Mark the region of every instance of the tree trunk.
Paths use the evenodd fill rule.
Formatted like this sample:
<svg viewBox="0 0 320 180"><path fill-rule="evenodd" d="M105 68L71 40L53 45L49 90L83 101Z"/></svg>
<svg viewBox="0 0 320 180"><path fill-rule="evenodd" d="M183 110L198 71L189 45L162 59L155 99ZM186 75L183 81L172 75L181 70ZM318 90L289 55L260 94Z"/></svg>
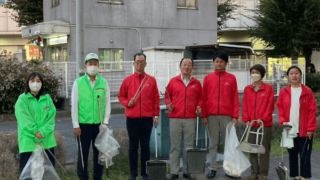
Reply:
<svg viewBox="0 0 320 180"><path fill-rule="evenodd" d="M305 57L305 64L306 62L305 66L306 68L305 70L307 71L304 71L309 73L311 68L312 68L311 65L311 58L313 49L307 46L306 46L304 47L303 48L303 54Z"/></svg>

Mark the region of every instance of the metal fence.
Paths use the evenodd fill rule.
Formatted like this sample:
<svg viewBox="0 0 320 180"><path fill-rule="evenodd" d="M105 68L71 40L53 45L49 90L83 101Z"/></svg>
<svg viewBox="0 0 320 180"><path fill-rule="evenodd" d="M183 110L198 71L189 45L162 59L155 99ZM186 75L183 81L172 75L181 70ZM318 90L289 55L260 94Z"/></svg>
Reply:
<svg viewBox="0 0 320 180"><path fill-rule="evenodd" d="M100 62L100 70L99 75L107 80L110 88L111 100L112 102L118 101L118 93L121 85L124 78L134 73L132 61L126 61L122 62ZM171 78L180 74L179 61L173 60L175 61L167 61L147 62L145 72L156 78L159 91L165 92L164 91ZM60 89L60 95L69 98L71 94L73 83L76 78L76 62L55 62L50 64L50 66L56 75L61 75L63 78ZM288 85L286 74L286 71L291 65L273 64L262 64L266 69L266 76L263 81L273 85L275 91L275 95L279 95L280 89ZM251 83L249 68L256 63L250 60L241 60L237 59L235 60L231 59L226 70L236 76L238 84L238 89L241 94L246 86ZM194 60L194 69L192 75L202 83L205 76L213 72L214 66L212 60ZM305 81L304 63L302 65L300 61L293 61L292 65L297 65L303 70L303 84Z"/></svg>

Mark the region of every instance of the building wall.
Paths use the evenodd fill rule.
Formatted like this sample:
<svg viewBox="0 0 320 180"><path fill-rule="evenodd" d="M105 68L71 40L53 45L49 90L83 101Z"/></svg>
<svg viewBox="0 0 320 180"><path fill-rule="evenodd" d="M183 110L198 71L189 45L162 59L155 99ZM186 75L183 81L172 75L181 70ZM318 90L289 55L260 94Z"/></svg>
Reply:
<svg viewBox="0 0 320 180"><path fill-rule="evenodd" d="M24 49L24 45L26 45L28 41L28 39L22 39L21 36L21 29L18 25L13 19L12 21L13 16L12 15L13 11L9 9L7 9L2 6L0 6L0 25L1 23L0 30L0 54L2 54L13 55L16 50L20 49Z"/></svg>
<svg viewBox="0 0 320 180"><path fill-rule="evenodd" d="M99 48L119 48L124 49L124 60L131 60L134 54L141 51L142 48L152 46L184 46L213 44L217 44L217 27L216 23L217 7L217 0L198 0L198 10L178 9L176 0L167 1L149 0L124 0L124 5L117 5L113 4L99 3L95 0L89 1L84 1L84 17L85 31L84 40L85 44L84 49L85 54L92 52L97 53ZM71 24L76 24L76 8L75 0L65 1L60 1L60 5L56 7L51 7L51 0L44 0L44 20L48 21L60 19ZM76 54L76 28L71 26L71 32L69 42L71 47L69 59L76 62L75 52ZM135 28L138 30L126 29L115 29L96 27L94 26L109 26L118 27ZM111 39L114 43L109 43Z"/></svg>
<svg viewBox="0 0 320 180"><path fill-rule="evenodd" d="M311 62L315 65L316 71L316 73L320 73L320 52L318 51L313 51L312 57L311 58Z"/></svg>

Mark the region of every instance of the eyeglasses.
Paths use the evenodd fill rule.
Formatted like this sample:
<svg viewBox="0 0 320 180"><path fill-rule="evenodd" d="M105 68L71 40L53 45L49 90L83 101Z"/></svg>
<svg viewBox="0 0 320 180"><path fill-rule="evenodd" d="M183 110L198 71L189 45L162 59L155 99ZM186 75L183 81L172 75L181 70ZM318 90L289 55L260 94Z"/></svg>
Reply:
<svg viewBox="0 0 320 180"><path fill-rule="evenodd" d="M145 64L147 62L145 61L136 61L133 63L140 64Z"/></svg>

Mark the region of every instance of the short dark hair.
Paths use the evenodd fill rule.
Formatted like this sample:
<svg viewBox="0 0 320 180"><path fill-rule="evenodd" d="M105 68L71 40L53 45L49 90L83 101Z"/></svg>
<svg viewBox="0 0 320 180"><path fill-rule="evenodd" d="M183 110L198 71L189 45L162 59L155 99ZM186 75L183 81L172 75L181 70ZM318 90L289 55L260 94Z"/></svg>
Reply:
<svg viewBox="0 0 320 180"><path fill-rule="evenodd" d="M180 62L180 67L182 64L183 60L187 60L185 59L191 60L192 64L192 66L194 66L194 62L191 58L185 57L186 58L182 58Z"/></svg>
<svg viewBox="0 0 320 180"><path fill-rule="evenodd" d="M226 62L227 63L228 63L229 57L229 55L222 51L218 51L220 52L216 52L213 58L213 62L217 59L215 58L220 58Z"/></svg>
<svg viewBox="0 0 320 180"><path fill-rule="evenodd" d="M25 85L25 93L26 95L29 91L30 93L29 82L29 81L35 78L35 77L39 77L40 80L42 84L41 89L40 87L39 94L41 95L45 94L44 87L44 83L42 74L37 72L34 72L30 74L26 80Z"/></svg>
<svg viewBox="0 0 320 180"><path fill-rule="evenodd" d="M263 79L265 75L266 71L264 67L265 66L263 66L260 64L257 64L253 65L250 69L250 75L252 71L252 70L256 70L260 72L261 74L261 79Z"/></svg>
<svg viewBox="0 0 320 180"><path fill-rule="evenodd" d="M146 55L142 53L136 53L134 56L134 61L135 61L137 56L143 56L146 62Z"/></svg>
<svg viewBox="0 0 320 180"><path fill-rule="evenodd" d="M302 74L302 73L301 69L297 66L291 66L287 71L287 76L288 76L291 69L298 69L300 73L301 76Z"/></svg>

